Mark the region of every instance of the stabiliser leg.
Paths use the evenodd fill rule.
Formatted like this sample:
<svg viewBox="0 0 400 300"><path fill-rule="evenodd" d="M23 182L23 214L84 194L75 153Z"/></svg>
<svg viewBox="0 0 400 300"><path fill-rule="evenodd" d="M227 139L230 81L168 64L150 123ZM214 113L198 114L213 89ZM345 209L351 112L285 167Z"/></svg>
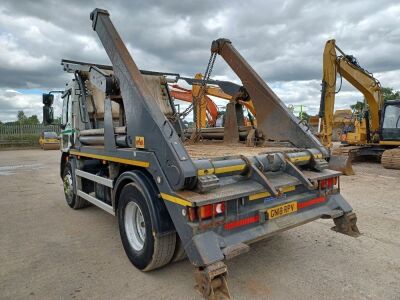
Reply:
<svg viewBox="0 0 400 300"><path fill-rule="evenodd" d="M226 279L227 273L227 266L222 262L218 262L211 265L204 267L197 268L195 272L196 288L201 295L206 299L210 300L214 300L231 299Z"/></svg>
<svg viewBox="0 0 400 300"><path fill-rule="evenodd" d="M335 226L331 228L333 230L340 233L348 235L352 237L357 237L361 234L360 233L356 224L357 220L356 214L353 212L349 212L351 213L347 213L342 216L338 218L333 219Z"/></svg>

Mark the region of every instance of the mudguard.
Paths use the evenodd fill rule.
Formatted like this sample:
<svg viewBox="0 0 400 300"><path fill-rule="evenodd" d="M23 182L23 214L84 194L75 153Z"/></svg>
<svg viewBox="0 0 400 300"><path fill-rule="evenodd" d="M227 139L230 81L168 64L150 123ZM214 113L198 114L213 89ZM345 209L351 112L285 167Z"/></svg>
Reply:
<svg viewBox="0 0 400 300"><path fill-rule="evenodd" d="M159 196L159 192L158 189L151 178L149 174L140 170L134 170L132 171L126 171L119 176L114 186L112 198L113 205L117 211L118 207L118 201L119 195L124 185L128 183L134 183L143 193L149 206L150 214L152 223L155 229L155 235L164 235L176 231L172 221L163 201Z"/></svg>

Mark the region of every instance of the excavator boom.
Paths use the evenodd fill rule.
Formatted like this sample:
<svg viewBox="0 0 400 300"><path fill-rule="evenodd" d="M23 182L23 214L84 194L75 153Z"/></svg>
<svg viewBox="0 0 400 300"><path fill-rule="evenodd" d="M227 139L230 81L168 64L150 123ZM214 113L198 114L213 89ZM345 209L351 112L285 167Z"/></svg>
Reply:
<svg viewBox="0 0 400 300"><path fill-rule="evenodd" d="M321 119L321 126L319 129L319 135L322 143L328 148L332 147L332 135L334 108L336 89L336 82L338 73L363 94L368 105L371 120L369 128L370 132L369 136L378 135L379 129L379 112L383 102L381 91L380 82L358 64L354 57L346 55L336 44L334 40L328 40L325 46L323 57L323 74L321 99L319 116ZM336 49L342 54L337 56Z"/></svg>

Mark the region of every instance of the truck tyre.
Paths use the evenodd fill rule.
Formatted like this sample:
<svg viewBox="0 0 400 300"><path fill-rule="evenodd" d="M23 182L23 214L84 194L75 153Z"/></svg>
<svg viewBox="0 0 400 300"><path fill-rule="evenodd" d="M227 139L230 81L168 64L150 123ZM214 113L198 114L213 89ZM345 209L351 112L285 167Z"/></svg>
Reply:
<svg viewBox="0 0 400 300"><path fill-rule="evenodd" d="M171 262L178 262L187 258L187 256L185 250L183 246L183 244L177 232L176 235L176 248Z"/></svg>
<svg viewBox="0 0 400 300"><path fill-rule="evenodd" d="M174 254L176 241L176 233L174 232L165 234L161 236L156 232L156 228L153 226L150 215L150 211L147 203L153 199L146 199L146 195L139 186L134 183L129 183L123 187L119 198L118 211L118 215L119 229L123 246L126 253L129 259L134 266L143 271L149 271L164 266L170 262ZM153 191L150 195L157 196Z"/></svg>
<svg viewBox="0 0 400 300"><path fill-rule="evenodd" d="M89 203L85 200L75 194L74 191L73 184L74 186L74 180L75 180L73 175L71 163L67 162L63 170L63 182L65 198L67 203L71 208L76 209L80 209L86 207Z"/></svg>

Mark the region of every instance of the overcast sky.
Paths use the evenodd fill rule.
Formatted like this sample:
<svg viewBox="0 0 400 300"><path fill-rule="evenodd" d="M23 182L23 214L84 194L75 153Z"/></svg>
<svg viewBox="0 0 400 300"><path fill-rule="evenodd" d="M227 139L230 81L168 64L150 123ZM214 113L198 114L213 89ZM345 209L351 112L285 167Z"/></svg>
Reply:
<svg viewBox="0 0 400 300"><path fill-rule="evenodd" d="M357 57L361 65L370 71L380 80L382 85L400 90L400 3L396 1L375 0L351 1L203 1L74 1L30 1L2 0L0 4L0 121L15 120L17 111L23 109L27 115L37 114L41 117L41 93L48 90L62 88L70 76L62 71L60 64L62 58L100 63L110 63L107 56L91 26L89 14L96 7L107 9L110 13L111 19L125 42L139 68L144 69L179 73L188 76L204 71L209 58L211 41L220 37L229 38L238 50L281 98L286 104L305 105L310 114L316 113L319 106L323 48L326 40L334 38L342 50ZM336 108L344 108L364 97L346 83L337 97ZM238 80L227 67L222 58L218 58L212 77L218 79Z"/></svg>

